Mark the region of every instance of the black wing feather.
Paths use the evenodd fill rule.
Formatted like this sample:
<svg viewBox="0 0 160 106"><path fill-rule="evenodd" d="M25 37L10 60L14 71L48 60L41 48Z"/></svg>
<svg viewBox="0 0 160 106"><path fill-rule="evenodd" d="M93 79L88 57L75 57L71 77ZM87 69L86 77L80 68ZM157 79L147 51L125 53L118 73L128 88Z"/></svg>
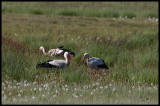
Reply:
<svg viewBox="0 0 160 106"><path fill-rule="evenodd" d="M59 68L56 66L52 65L47 62L52 61L54 60L47 60L49 61L39 64L37 64L36 68Z"/></svg>
<svg viewBox="0 0 160 106"><path fill-rule="evenodd" d="M109 69L107 65L106 64L103 59L100 60L102 60L104 64L103 65L99 65L96 67L101 68Z"/></svg>
<svg viewBox="0 0 160 106"><path fill-rule="evenodd" d="M66 52L70 52L68 53L74 56L75 56L75 53L70 51L71 50L64 49L60 49L64 51L64 53Z"/></svg>

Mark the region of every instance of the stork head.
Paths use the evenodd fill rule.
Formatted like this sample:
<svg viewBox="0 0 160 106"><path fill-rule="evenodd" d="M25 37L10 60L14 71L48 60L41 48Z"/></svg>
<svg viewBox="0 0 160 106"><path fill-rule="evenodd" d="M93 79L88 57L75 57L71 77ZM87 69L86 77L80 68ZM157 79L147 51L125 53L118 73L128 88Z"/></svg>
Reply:
<svg viewBox="0 0 160 106"><path fill-rule="evenodd" d="M85 58L88 58L89 56L88 52L87 54L86 52L84 55Z"/></svg>
<svg viewBox="0 0 160 106"><path fill-rule="evenodd" d="M39 53L41 56L41 50L45 49L44 48L42 45L39 49Z"/></svg>
<svg viewBox="0 0 160 106"><path fill-rule="evenodd" d="M39 49L41 50L45 48L43 47L42 45Z"/></svg>
<svg viewBox="0 0 160 106"><path fill-rule="evenodd" d="M72 62L71 58L68 52L65 52L64 55L65 58L67 58Z"/></svg>
<svg viewBox="0 0 160 106"><path fill-rule="evenodd" d="M85 58L89 58L89 54L87 53L86 52L80 62L81 63Z"/></svg>

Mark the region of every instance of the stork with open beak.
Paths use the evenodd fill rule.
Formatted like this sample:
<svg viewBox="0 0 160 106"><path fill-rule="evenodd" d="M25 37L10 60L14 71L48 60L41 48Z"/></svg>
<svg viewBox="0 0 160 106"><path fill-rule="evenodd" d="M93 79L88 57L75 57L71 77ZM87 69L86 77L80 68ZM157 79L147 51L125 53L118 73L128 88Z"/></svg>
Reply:
<svg viewBox="0 0 160 106"><path fill-rule="evenodd" d="M72 56L76 55L75 54L75 53L65 49L62 48L65 46L61 46L55 49L53 49L49 50L46 54L44 47L42 45L39 49L39 53L41 56L41 51L42 51L44 55L53 56L53 55L58 56L63 56L65 52L67 52Z"/></svg>
<svg viewBox="0 0 160 106"><path fill-rule="evenodd" d="M96 78L96 72L101 69L109 69L107 65L105 64L104 60L99 58L95 57L89 59L89 54L87 53L85 53L83 58L81 59L80 64L85 58L87 63L87 64L91 69L95 69L96 71L94 73Z"/></svg>
<svg viewBox="0 0 160 106"><path fill-rule="evenodd" d="M55 68L64 68L68 66L69 66L71 60L72 63L70 56L68 52L65 52L64 55L65 60L49 60L46 62L39 64L37 64L37 68L48 68L46 69Z"/></svg>

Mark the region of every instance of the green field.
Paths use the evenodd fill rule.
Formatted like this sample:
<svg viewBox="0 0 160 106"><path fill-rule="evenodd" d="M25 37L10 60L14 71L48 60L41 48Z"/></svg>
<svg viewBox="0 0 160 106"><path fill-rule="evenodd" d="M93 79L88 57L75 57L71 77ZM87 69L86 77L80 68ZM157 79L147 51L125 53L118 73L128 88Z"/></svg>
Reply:
<svg viewBox="0 0 160 106"><path fill-rule="evenodd" d="M2 34L1 38L2 44L1 54L2 58L1 63L2 69L1 74L2 72L2 104L158 104L158 42L158 2L2 2ZM51 57L37 54L40 46L45 46L46 51L63 45L66 50L68 49L75 52L76 56L72 58L73 63L70 63L69 67L62 69L47 70L45 69L37 69L36 66L39 63L44 62L50 59L64 59L61 57ZM103 59L109 67L109 70L100 70L96 79L91 69L87 66L85 60L82 64L78 64L85 53L89 53L91 57L98 57Z"/></svg>
<svg viewBox="0 0 160 106"><path fill-rule="evenodd" d="M123 17L128 16L128 18L138 17L142 18L151 17L158 17L158 2L37 2L19 2L13 3L7 2L3 2L2 5L2 12L5 13L20 13L27 14L54 15L74 16L81 16L100 17L117 17L121 16Z"/></svg>

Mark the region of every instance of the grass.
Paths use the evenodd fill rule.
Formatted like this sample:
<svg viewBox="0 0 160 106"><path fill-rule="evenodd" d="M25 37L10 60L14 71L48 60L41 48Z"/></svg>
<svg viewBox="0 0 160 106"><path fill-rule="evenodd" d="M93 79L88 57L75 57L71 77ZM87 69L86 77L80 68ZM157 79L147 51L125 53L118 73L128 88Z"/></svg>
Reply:
<svg viewBox="0 0 160 106"><path fill-rule="evenodd" d="M116 15L111 17L119 17L119 15L123 15L123 10L126 4L133 9L136 3L131 3L133 4L121 2L124 5L119 5L109 2L105 4L97 3L99 4L85 2L80 4L76 3L68 3L72 8L81 8L79 6L88 8L90 12L84 18L83 14L79 15L80 10L74 9L68 12L64 11L57 11L55 16L51 14L52 3L41 2L35 3L33 2L24 4L20 1L15 9L14 2L2 2L2 9L2 56L2 103L5 104L78 104L158 104L158 35L158 21L154 20L147 20L146 22L144 18L147 14L138 15L138 12L129 12L125 11L124 14L128 14L128 18L136 15L137 19L106 18L102 11L106 11L103 6L110 5L110 9L112 7L122 8L122 12L116 11L112 13ZM70 64L68 68L62 69L49 70L41 69L36 69L36 64L52 59L63 59L60 57L50 57L42 55L38 55L38 50L40 46L45 46L46 51L52 48L56 48L64 44L65 48L75 52L76 56L72 58L73 63ZM88 68L85 61L80 64L79 63L85 52L90 53L90 57L98 57L103 59L109 67L109 70L99 71L97 78L94 78L93 70ZM141 11L155 6L156 2L149 4L145 2L137 5ZM35 5L48 6L45 11L39 8L35 9ZM56 2L55 2L55 9L67 3ZM26 9L22 9L16 12L16 8L21 8L26 5L30 6ZM100 7L102 13L91 11L91 9L99 9ZM28 13L28 9L33 9L35 13ZM60 16L63 14L67 14L64 16ZM105 12L105 14L111 14L106 12ZM9 12L9 8L12 10Z"/></svg>
<svg viewBox="0 0 160 106"><path fill-rule="evenodd" d="M109 18L122 16L124 17L127 16L128 18L139 17L143 18L148 17L158 17L158 10L157 12L158 6L158 2L91 2L93 3L85 2L2 2L2 12L5 13L10 13L37 14L54 15L73 16L80 16L99 17L111 17ZM131 8L126 8L129 6Z"/></svg>

